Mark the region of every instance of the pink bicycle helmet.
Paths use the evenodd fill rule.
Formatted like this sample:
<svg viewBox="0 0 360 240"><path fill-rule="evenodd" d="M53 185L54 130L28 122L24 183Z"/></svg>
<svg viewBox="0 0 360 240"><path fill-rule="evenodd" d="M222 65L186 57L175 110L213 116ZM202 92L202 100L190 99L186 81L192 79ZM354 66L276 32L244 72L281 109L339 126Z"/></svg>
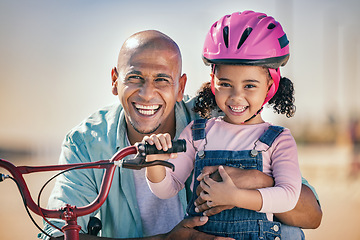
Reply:
<svg viewBox="0 0 360 240"><path fill-rule="evenodd" d="M245 11L243 12L236 12L230 15L225 15L212 25L205 39L202 56L205 64L232 64L261 66L269 68L270 74L273 78L274 82L265 100L264 104L272 98L277 91L280 79L280 72L278 68L285 65L289 58L289 42L286 35L281 26L274 18L263 13L251 11Z"/></svg>

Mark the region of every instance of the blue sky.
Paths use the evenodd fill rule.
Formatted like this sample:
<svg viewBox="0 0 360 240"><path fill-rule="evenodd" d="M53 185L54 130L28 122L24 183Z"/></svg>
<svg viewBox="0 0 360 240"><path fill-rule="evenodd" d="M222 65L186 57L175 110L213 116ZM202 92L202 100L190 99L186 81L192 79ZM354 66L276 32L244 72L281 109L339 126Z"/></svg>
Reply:
<svg viewBox="0 0 360 240"><path fill-rule="evenodd" d="M282 72L295 82L298 111L293 121L300 121L307 118L309 114L320 120L325 119L324 110L334 108L341 114L348 114L348 94L359 85L359 72L355 70L359 61L360 49L359 16L360 4L354 0L337 1L331 0L312 1L308 0L298 1L274 0L246 1L215 0L199 1L71 1L49 1L1 0L0 8L0 143L24 141L59 143L67 131L98 108L118 100L111 93L110 71L112 66L116 65L118 51L126 38L135 32L147 29L157 29L172 37L179 45L183 55L183 69L188 75L187 93L194 94L203 81L208 81L209 70L201 61L201 49L205 35L211 24L225 14L248 9L265 12L281 22L291 42L291 59ZM355 78L350 89L342 84L341 79ZM272 112L266 114L270 120L274 119ZM347 64L346 59L354 59ZM329 88L329 83L334 86Z"/></svg>

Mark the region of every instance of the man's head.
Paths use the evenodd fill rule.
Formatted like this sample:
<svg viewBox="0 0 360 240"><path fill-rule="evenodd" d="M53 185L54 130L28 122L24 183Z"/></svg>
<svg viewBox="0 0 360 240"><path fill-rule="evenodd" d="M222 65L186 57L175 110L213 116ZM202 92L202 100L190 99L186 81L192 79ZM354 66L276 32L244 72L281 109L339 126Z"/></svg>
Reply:
<svg viewBox="0 0 360 240"><path fill-rule="evenodd" d="M150 30L137 33L127 39L120 50L117 68L112 69L112 91L114 95L118 95L121 103L124 109L127 125L129 139L132 144L137 141L140 141L144 135L148 135L154 133L167 132L174 136L175 130L175 120L174 107L176 102L182 101L186 80L186 74L181 75L181 70L182 64L180 51L176 43L170 38L161 32Z"/></svg>

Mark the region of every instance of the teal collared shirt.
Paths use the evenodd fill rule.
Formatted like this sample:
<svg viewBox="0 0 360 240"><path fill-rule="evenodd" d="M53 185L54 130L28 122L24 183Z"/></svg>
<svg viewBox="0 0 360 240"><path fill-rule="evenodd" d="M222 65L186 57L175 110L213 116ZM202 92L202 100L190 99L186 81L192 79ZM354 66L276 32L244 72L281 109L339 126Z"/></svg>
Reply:
<svg viewBox="0 0 360 240"><path fill-rule="evenodd" d="M124 113L120 104L115 104L99 110L86 119L68 133L63 143L59 163L61 164L85 162L92 162L105 159L109 159L119 150L129 145L127 135L125 118ZM86 233L87 231L87 226L90 216L96 215L100 217L103 227L101 236L105 237L126 238L143 236L141 216L137 203L134 179L132 170L121 168L117 168L114 175L110 192L105 202L98 211L86 216L78 218L78 223ZM103 175L103 170L95 169L85 169L83 170L71 171L59 176L49 199L48 208L57 209L63 206L67 203L77 206L85 206L95 199L100 188ZM194 101L190 101L177 103L175 107L176 127L176 139L188 123L197 116L191 110ZM177 194L185 211L187 203L185 188ZM44 227L46 232L54 236L63 235L45 222ZM60 220L52 220L51 222L57 226L61 226L65 223ZM45 239L46 237L40 236Z"/></svg>

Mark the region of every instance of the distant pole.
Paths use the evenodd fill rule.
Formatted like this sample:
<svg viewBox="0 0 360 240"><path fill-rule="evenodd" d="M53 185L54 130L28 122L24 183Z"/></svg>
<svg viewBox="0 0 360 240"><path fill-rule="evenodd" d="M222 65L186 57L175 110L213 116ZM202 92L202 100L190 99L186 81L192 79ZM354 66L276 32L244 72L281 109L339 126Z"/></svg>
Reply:
<svg viewBox="0 0 360 240"><path fill-rule="evenodd" d="M342 77L340 73L341 60L339 50L340 52L339 43L339 19L337 18L336 9L330 8L325 13L323 16L323 48L323 79L324 95L326 99L324 109L326 115L332 115L336 121L340 120L339 112L338 112L341 107L340 100L341 93L341 89L340 82L342 81Z"/></svg>

